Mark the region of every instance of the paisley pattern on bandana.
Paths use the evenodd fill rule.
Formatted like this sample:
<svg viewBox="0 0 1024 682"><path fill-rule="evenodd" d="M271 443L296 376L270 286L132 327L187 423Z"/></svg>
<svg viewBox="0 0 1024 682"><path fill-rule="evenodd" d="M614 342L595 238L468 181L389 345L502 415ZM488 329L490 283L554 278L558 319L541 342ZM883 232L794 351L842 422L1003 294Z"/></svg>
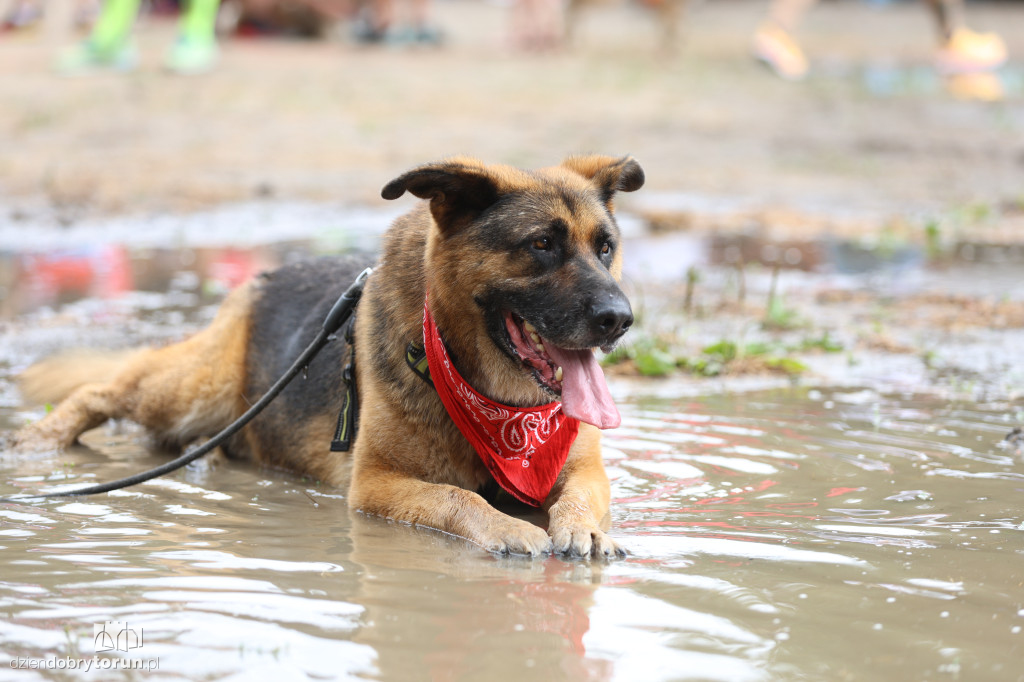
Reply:
<svg viewBox="0 0 1024 682"><path fill-rule="evenodd" d="M496 480L505 490L524 503L539 507L547 497L567 458L569 450L578 433L579 421L564 415L560 401L534 407L523 408L503 405L480 394L462 378L452 363L426 302L424 308L424 346L436 390L449 415L465 438L469 441Z"/></svg>

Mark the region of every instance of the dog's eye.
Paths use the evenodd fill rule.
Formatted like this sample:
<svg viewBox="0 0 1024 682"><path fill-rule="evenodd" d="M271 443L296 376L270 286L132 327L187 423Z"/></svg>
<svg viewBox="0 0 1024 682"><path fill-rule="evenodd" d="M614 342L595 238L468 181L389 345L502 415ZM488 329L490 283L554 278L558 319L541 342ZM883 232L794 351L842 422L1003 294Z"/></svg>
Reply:
<svg viewBox="0 0 1024 682"><path fill-rule="evenodd" d="M600 255L609 255L612 250L612 245L608 242L604 242L600 248Z"/></svg>
<svg viewBox="0 0 1024 682"><path fill-rule="evenodd" d="M535 250L542 251L547 251L551 249L551 240L546 237L541 237L536 239L532 241L532 246Z"/></svg>

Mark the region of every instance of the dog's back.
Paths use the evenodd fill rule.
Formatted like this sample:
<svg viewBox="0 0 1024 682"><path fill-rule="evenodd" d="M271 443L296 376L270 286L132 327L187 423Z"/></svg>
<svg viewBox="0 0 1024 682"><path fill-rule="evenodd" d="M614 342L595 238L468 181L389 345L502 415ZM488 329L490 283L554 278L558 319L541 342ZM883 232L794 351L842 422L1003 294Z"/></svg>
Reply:
<svg viewBox="0 0 1024 682"><path fill-rule="evenodd" d="M46 423L61 423L57 443L40 442L44 445L66 445L84 429L97 425L107 417L125 417L141 423L165 446L179 447L223 429L269 389L312 340L337 297L368 263L366 258L323 258L287 266L263 275L231 295L210 327L178 344L156 349L146 348L119 351L75 350L56 355L29 367L19 377L19 388L26 403L59 405ZM305 471L328 481L336 477L313 457L329 444L343 391L341 373L346 344L340 339L326 347L308 366L303 378L296 379L253 424L224 448L228 456L252 456L261 462Z"/></svg>
<svg viewBox="0 0 1024 682"><path fill-rule="evenodd" d="M245 398L249 403L257 401L291 365L318 333L324 320L337 298L370 263L366 257L327 257L283 267L260 278L251 311L248 346L245 358ZM338 332L337 339L323 348L308 366L242 434L247 452L261 462L311 474L322 480L339 483L341 479L334 470L337 458L324 457L333 435L345 390L341 372L347 356L346 325Z"/></svg>

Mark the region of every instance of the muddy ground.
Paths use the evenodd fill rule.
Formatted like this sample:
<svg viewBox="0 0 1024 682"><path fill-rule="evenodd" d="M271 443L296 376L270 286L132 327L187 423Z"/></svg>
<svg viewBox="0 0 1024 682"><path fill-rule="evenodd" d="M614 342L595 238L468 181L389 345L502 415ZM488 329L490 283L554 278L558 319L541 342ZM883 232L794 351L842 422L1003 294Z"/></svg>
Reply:
<svg viewBox="0 0 1024 682"><path fill-rule="evenodd" d="M749 37L766 3L725 0L693 6L674 54L660 52L653 17L638 6L609 3L586 12L572 49L525 55L508 44L508 7L492 3L445 0L434 7L447 39L441 49L364 48L346 39L343 25L330 40L314 42L275 37L224 40L221 65L211 74L183 79L160 71L161 58L174 36L172 20L144 16L136 29L143 62L137 72L61 79L50 71L58 44L73 40L30 31L0 34L0 247L5 253L4 364L14 371L43 350L84 337L93 346L124 340L123 325L132 327L129 342L170 339L206 319L172 312L147 327L147 310L168 308L168 300L129 303L115 315L88 306L32 313L16 304L24 253L87 240L117 222L115 243L146 232L146 246L193 247L179 234L203 224L203 216L239 202L317 202L344 216L365 208L386 210L378 189L412 165L458 152L525 166L546 165L574 152L632 153L648 171L644 190L621 201L638 262L630 284L648 314L634 351L614 371L697 375L764 374L944 390L977 397L979 391L1017 400L1024 385L1019 368L1024 294L1015 274L1024 262L1024 5L1014 2L970 4L969 21L976 29L1002 32L1012 59L995 77L1004 97L994 102L963 97L970 84L945 81L930 67L935 37L921 4L825 3L810 15L801 36L816 68L806 83L782 83L749 57ZM733 358L704 352L723 340L737 347ZM220 246L231 246L231 229L219 221ZM191 285L208 292L207 273L198 273ZM687 271L696 279L687 295Z"/></svg>
<svg viewBox="0 0 1024 682"><path fill-rule="evenodd" d="M817 69L806 84L781 83L749 57L749 38L767 3L727 0L692 6L675 55L660 53L653 17L636 6L610 3L584 13L575 48L550 54L524 54L508 48L508 8L491 3L447 0L436 2L436 19L448 38L443 49L364 49L344 40L226 39L221 67L207 76L180 79L160 71L161 58L172 40L173 24L169 18L143 18L136 31L143 62L136 73L68 79L51 74L56 42L41 31L0 34L0 195L7 206L43 196L73 219L76 211L181 210L260 195L373 203L384 182L411 165L457 152L528 166L547 164L578 150L634 154L648 170L647 195L686 192L714 202L740 202L848 216L952 210L979 204L1016 214L1024 192L1024 7L1015 2L970 4L971 25L1003 33L1015 60L1001 74L1007 99L1000 103L956 100L929 67L935 38L922 4L906 3L877 7L851 2L826 3L811 14L801 35Z"/></svg>

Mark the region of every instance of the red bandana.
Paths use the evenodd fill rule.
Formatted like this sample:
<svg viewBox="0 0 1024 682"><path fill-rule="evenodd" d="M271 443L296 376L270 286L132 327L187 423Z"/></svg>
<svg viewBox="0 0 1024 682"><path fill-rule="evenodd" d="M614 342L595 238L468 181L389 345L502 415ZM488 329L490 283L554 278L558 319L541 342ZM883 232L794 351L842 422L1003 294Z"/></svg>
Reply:
<svg viewBox="0 0 1024 682"><path fill-rule="evenodd" d="M539 507L547 497L567 458L569 450L578 433L579 421L564 414L561 403L557 401L535 407L522 408L503 405L490 400L473 389L461 376L452 363L428 307L425 302L424 313L424 346L434 386L451 419L477 452L494 478L505 490L524 503Z"/></svg>

